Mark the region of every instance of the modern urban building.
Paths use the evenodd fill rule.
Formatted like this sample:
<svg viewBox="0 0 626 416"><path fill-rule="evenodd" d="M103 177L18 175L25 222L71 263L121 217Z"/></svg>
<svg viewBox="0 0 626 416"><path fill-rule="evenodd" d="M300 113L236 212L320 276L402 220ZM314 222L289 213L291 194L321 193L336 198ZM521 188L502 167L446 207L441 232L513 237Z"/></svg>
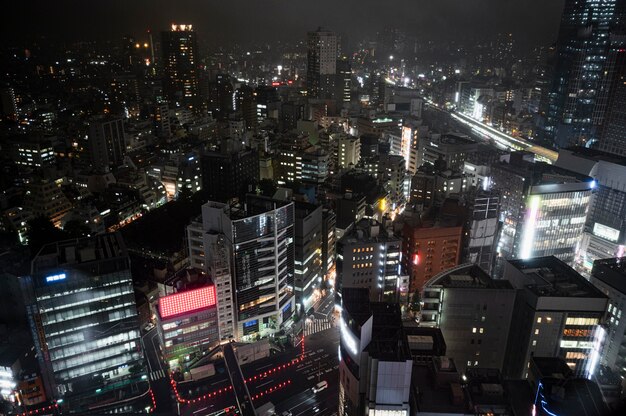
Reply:
<svg viewBox="0 0 626 416"><path fill-rule="evenodd" d="M406 334L402 326L400 308L397 303L370 302L370 297L367 288L344 290L340 323L341 329L339 375L339 416L389 415L408 416L411 412L411 402L412 396L411 381L413 361Z"/></svg>
<svg viewBox="0 0 626 416"><path fill-rule="evenodd" d="M139 323L128 254L120 234L115 233L80 239L69 240L46 245L42 248L32 262L31 276L20 278L34 342L46 389L54 399L64 399L75 412L98 400L97 396L104 387L125 380L121 385L140 381L145 372L140 339Z"/></svg>
<svg viewBox="0 0 626 416"><path fill-rule="evenodd" d="M199 87L197 69L199 64L198 55L197 37L192 25L178 24L172 24L171 31L162 31L161 45L163 64L166 83L166 92L168 97L172 100L181 101L187 104L193 103L193 99L197 97Z"/></svg>
<svg viewBox="0 0 626 416"><path fill-rule="evenodd" d="M244 195L253 189L249 189L250 184L258 182L260 173L259 169L258 152L248 149L235 150L225 149L223 151L217 152L208 152L201 156L201 166L203 190L210 200L224 202L231 198Z"/></svg>
<svg viewBox="0 0 626 416"><path fill-rule="evenodd" d="M622 257L594 261L590 282L601 292L609 298L608 306L605 324L606 336L600 356L600 364L615 370L622 378L626 377L626 315L626 302L626 258Z"/></svg>
<svg viewBox="0 0 626 416"><path fill-rule="evenodd" d="M337 217L334 211L330 209L323 209L322 214L322 267L325 279L329 286L334 288L336 273L336 244L337 240L336 233L336 227Z"/></svg>
<svg viewBox="0 0 626 416"><path fill-rule="evenodd" d="M429 133L428 127L422 124L422 120L406 118L403 123L400 135L389 135L390 145L390 154L403 156L406 164L406 170L413 176L421 164L418 157L419 147L419 143L423 140L427 140Z"/></svg>
<svg viewBox="0 0 626 416"><path fill-rule="evenodd" d="M24 200L24 206L29 208L34 216L43 216L47 218L56 226L60 226L64 217L68 214L72 207L72 205L61 189L61 180L42 179L34 177L32 181L26 184L25 188L26 192Z"/></svg>
<svg viewBox="0 0 626 416"><path fill-rule="evenodd" d="M126 150L126 143L123 118L94 118L89 123L89 129L87 147L89 152L92 170L97 173L106 173L118 167L122 164Z"/></svg>
<svg viewBox="0 0 626 416"><path fill-rule="evenodd" d="M503 226L497 251L505 258L515 258L526 259L536 257L554 255L569 264L574 264L576 248L582 236L592 192L596 184L593 178L543 163L533 163L515 159L513 154L509 163L500 163L492 166L491 173L490 189L500 192L501 198L501 218Z"/></svg>
<svg viewBox="0 0 626 416"><path fill-rule="evenodd" d="M337 141L337 169L346 168L354 168L359 163L360 157L360 138L341 134Z"/></svg>
<svg viewBox="0 0 626 416"><path fill-rule="evenodd" d="M509 334L516 294L515 290L507 280L493 279L476 264L465 264L437 274L424 285L422 300L424 304L421 313L420 326L436 327L441 329L447 348L447 356L453 358L460 372L476 367L502 369L504 365L505 355L505 347Z"/></svg>
<svg viewBox="0 0 626 416"><path fill-rule="evenodd" d="M337 71L337 60L338 50L337 37L333 32L322 30L320 27L317 31L308 33L307 42L307 71L306 78L307 96L310 98L333 98L335 95L335 79Z"/></svg>
<svg viewBox="0 0 626 416"><path fill-rule="evenodd" d="M408 294L408 276L402 275L400 265L402 253L402 240L397 237L381 223L372 219L362 219L351 228L337 243L337 267L336 290L337 297L341 300L343 288L368 288L372 300L397 302L401 300L405 300Z"/></svg>
<svg viewBox="0 0 626 416"><path fill-rule="evenodd" d="M427 281L434 276L459 264L462 249L463 225L437 223L427 218L423 220L417 216L412 215L404 218L401 234L403 251L402 258L403 271L410 276L410 289L411 293L422 289Z"/></svg>
<svg viewBox="0 0 626 416"><path fill-rule="evenodd" d="M40 169L55 166L55 153L51 141L42 137L24 135L12 138L12 156L15 163L20 166L29 168Z"/></svg>
<svg viewBox="0 0 626 416"><path fill-rule="evenodd" d="M597 141L592 144L593 148L615 155L626 157L626 141L624 137L623 132L626 127L626 55L624 51L626 47L626 38L623 33L611 35L610 40L610 46L606 65L608 69L605 84L608 90L604 114L604 118L600 126L596 137Z"/></svg>
<svg viewBox="0 0 626 416"><path fill-rule="evenodd" d="M295 311L294 286L294 204L256 196L249 196L243 204L227 204L211 201L202 206L202 223L194 222L188 229L191 263L196 267L204 267L207 271L219 269L214 264L227 252L232 283L232 288L227 284L228 277L225 263L219 265L221 278L216 278L217 289L218 317L221 339L230 336L220 328L227 328L231 319L235 325L234 338L239 341L246 342L269 336L290 325L290 319ZM226 304L226 309L221 309L222 304Z"/></svg>
<svg viewBox="0 0 626 416"><path fill-rule="evenodd" d="M468 223L469 235L466 236L464 257L467 261L478 265L490 275L495 265L497 254L497 246L501 228L500 219L500 197L498 193L489 191L478 191L473 197L470 202L469 225Z"/></svg>
<svg viewBox="0 0 626 416"><path fill-rule="evenodd" d="M336 207L335 211L336 215L336 228L339 232L337 236L338 240L348 228L363 218L365 214L366 203L365 196L361 195L357 195L350 193L346 193L344 197L336 200Z"/></svg>
<svg viewBox="0 0 626 416"><path fill-rule="evenodd" d="M608 73L611 66L607 64L612 34L622 26L626 6L622 0L584 2L573 0L566 0L564 6L556 47L556 57L554 66L552 83L547 102L545 128L547 139L552 140L557 147L562 148L570 146L591 144L596 134L595 127L602 123L604 117L607 96L606 80L611 79L613 74Z"/></svg>
<svg viewBox="0 0 626 416"><path fill-rule="evenodd" d="M295 301L298 308L307 311L315 301L322 296L323 283L325 272L322 261L322 241L324 237L322 231L322 206L318 206L308 203L296 201L294 205L295 220L294 227L294 287Z"/></svg>
<svg viewBox="0 0 626 416"><path fill-rule="evenodd" d="M159 298L156 318L163 357L171 369L178 368L185 360L186 356L195 354L201 356L203 351L208 351L220 342L217 312L217 296L215 284L202 271L193 269L184 271L195 279L186 281L181 281L176 292Z"/></svg>
<svg viewBox="0 0 626 416"><path fill-rule="evenodd" d="M606 332L602 325L608 304L608 298L583 277L565 263L554 256L547 256L521 260L508 260L505 264L503 277L518 291L509 335L503 374L510 378L527 378L531 357L562 357L577 376L590 377L594 372L599 361L602 343Z"/></svg>
<svg viewBox="0 0 626 416"><path fill-rule="evenodd" d="M437 160L442 160L446 163L446 167L454 171L461 171L468 156L478 150L478 143L473 140L468 136L457 133L449 133L440 135L432 133L428 139L419 140L418 145L418 167L426 163L434 165Z"/></svg>
<svg viewBox="0 0 626 416"><path fill-rule="evenodd" d="M351 100L351 95L352 73L350 62L346 57L341 57L343 58L337 60L336 66L335 93L335 99L345 104L349 104Z"/></svg>
<svg viewBox="0 0 626 416"><path fill-rule="evenodd" d="M613 257L620 257L624 255L626 246L626 158L588 148L577 147L568 149L561 149L556 165L574 172L592 177L596 184L590 201L583 233L576 256L576 267L582 273L588 276L595 260Z"/></svg>

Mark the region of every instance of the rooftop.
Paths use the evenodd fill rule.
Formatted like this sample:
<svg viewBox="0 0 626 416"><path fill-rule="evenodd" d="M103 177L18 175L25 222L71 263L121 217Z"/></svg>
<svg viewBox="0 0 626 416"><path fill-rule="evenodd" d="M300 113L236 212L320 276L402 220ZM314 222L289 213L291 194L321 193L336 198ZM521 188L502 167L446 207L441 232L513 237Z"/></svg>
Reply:
<svg viewBox="0 0 626 416"><path fill-rule="evenodd" d="M430 286L441 286L447 288L465 288L488 289L509 289L513 290L511 283L507 280L493 280L490 275L477 265L472 263L467 263L445 271L433 277L428 284Z"/></svg>
<svg viewBox="0 0 626 416"><path fill-rule="evenodd" d="M576 146L567 149L577 156L582 157L589 160L598 161L605 161L624 166L626 166L626 157L621 157L617 155L590 148Z"/></svg>
<svg viewBox="0 0 626 416"><path fill-rule="evenodd" d="M523 260L508 260L509 264L525 275L524 286L538 296L553 297L606 298L603 294L576 271L554 256L547 256Z"/></svg>
<svg viewBox="0 0 626 416"><path fill-rule="evenodd" d="M123 240L120 233L108 233L85 238L67 240L45 245L41 249L32 262L32 273L34 274L48 269L62 266L88 263L111 259L129 257Z"/></svg>
<svg viewBox="0 0 626 416"><path fill-rule="evenodd" d="M591 275L595 278L614 288L616 290L623 294L626 294L626 257L619 258L615 258L595 260Z"/></svg>

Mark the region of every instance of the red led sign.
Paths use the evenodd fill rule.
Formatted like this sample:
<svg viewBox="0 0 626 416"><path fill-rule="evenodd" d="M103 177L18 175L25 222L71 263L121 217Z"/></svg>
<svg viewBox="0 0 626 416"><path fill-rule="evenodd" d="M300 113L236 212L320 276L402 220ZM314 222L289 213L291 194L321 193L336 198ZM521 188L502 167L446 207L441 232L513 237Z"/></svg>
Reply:
<svg viewBox="0 0 626 416"><path fill-rule="evenodd" d="M159 310L161 318L165 318L182 314L213 306L216 304L216 294L214 286L209 286L171 295L161 298L159 302Z"/></svg>

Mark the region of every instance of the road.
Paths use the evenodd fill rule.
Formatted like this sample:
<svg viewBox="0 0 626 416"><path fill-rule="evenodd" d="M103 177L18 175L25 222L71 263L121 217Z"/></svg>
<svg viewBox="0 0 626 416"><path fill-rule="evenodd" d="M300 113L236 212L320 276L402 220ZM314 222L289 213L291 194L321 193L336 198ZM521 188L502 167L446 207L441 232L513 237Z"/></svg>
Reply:
<svg viewBox="0 0 626 416"><path fill-rule="evenodd" d="M457 112L450 112L438 106L429 100L425 99L429 108L446 114L454 120L470 128L475 135L485 136L492 140L496 146L505 148L511 150L524 150L533 153L538 160L544 161L550 163L554 163L558 157L558 152L538 145L529 140L519 137L513 137L494 128L478 121L464 114Z"/></svg>
<svg viewBox="0 0 626 416"><path fill-rule="evenodd" d="M154 328L142 336L141 340L148 366L148 373L149 382L153 392L156 404L156 410L155 414L171 415L175 405L170 387L168 373L160 358L160 352L158 336L158 331Z"/></svg>
<svg viewBox="0 0 626 416"><path fill-rule="evenodd" d="M253 402L256 408L269 401L274 404L278 415L287 410L291 411L295 415L305 416L312 415L330 415L336 412L337 407L338 377L338 359L337 352L339 341L339 333L337 328L333 327L305 337L304 359L296 365L265 375L264 373L280 364L289 362L300 354L296 349L288 353L256 361L242 367L242 372L245 378L257 376L258 378L247 383L249 393L253 398L263 392L263 396ZM222 409L235 405L235 399L232 393L228 392L196 403L181 405L181 415L188 416L204 416L213 414ZM316 394L311 389L319 380L326 380L329 384L328 388ZM219 382L215 387L223 384L223 374L204 380L208 384ZM276 387L288 382L286 386ZM269 388L276 391L268 392Z"/></svg>

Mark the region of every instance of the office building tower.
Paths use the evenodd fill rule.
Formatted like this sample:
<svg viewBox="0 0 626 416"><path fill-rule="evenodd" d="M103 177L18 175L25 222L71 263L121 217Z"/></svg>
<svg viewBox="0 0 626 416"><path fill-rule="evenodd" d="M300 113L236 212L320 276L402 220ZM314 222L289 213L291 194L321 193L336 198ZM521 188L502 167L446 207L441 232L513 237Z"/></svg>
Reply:
<svg viewBox="0 0 626 416"><path fill-rule="evenodd" d="M198 81L197 66L199 65L198 56L197 36L193 29L192 25L176 24L172 24L171 30L162 32L161 46L162 52L163 66L166 82L165 88L167 95L170 99L188 104L192 104L194 100L198 95Z"/></svg>
<svg viewBox="0 0 626 416"><path fill-rule="evenodd" d="M450 133L441 135L437 134L432 134L429 140L420 140L418 143L418 167L427 163L433 165L439 160L444 160L446 168L456 171L462 171L465 162L471 154L475 153L478 149L478 143L473 140L469 137L458 133Z"/></svg>
<svg viewBox="0 0 626 416"><path fill-rule="evenodd" d="M97 173L106 173L119 167L123 162L124 156L126 152L126 143L123 118L94 118L89 123L89 130L87 147L89 151L92 170Z"/></svg>
<svg viewBox="0 0 626 416"><path fill-rule="evenodd" d="M445 271L438 274L427 282L423 289L422 300L424 304L421 313L420 325L440 328L446 343L448 356L452 358L461 372L473 367L492 368L502 370L504 364L505 352L515 301L516 291L507 280L493 280L485 271L475 264L465 264Z"/></svg>
<svg viewBox="0 0 626 416"><path fill-rule="evenodd" d="M243 85L237 89L234 96L235 111L244 121L247 130L254 130L257 126L257 110L256 93L253 88L248 85Z"/></svg>
<svg viewBox="0 0 626 416"><path fill-rule="evenodd" d="M408 297L408 276L401 274L400 264L402 252L402 241L389 230L385 229L384 224L372 219L362 219L337 242L337 268L336 293L340 300L343 288L368 288L372 300L397 302Z"/></svg>
<svg viewBox="0 0 626 416"><path fill-rule="evenodd" d="M317 185L321 185L328 179L330 171L330 155L322 148L315 146L311 146L298 153L300 160L296 159L296 163L301 164L300 175L299 180L305 183Z"/></svg>
<svg viewBox="0 0 626 416"><path fill-rule="evenodd" d="M335 283L336 271L335 256L336 258L336 243L337 239L336 234L336 224L337 218L335 212L329 209L323 209L322 214L322 266L325 279L330 287L334 287Z"/></svg>
<svg viewBox="0 0 626 416"><path fill-rule="evenodd" d="M336 200L336 227L338 231L337 238L338 240L342 236L344 231L363 218L365 214L366 204L365 196L350 193L346 193L343 198Z"/></svg>
<svg viewBox="0 0 626 416"><path fill-rule="evenodd" d="M607 60L609 51L611 35L623 22L626 4L623 0L589 1L565 0L556 49L556 56L553 73L553 77L547 104L545 126L546 138L556 146L561 148L573 145L583 145L590 144L597 133L594 128L603 122L606 96L605 79L613 77L608 72Z"/></svg>
<svg viewBox="0 0 626 416"><path fill-rule="evenodd" d="M424 217L424 221L415 215L404 217L404 223L402 227L402 241L403 253L402 257L403 269L410 277L410 291L422 290L427 281L436 275L459 264L462 246L463 229L462 225L441 223L431 218Z"/></svg>
<svg viewBox="0 0 626 416"><path fill-rule="evenodd" d="M13 121L17 121L18 112L16 99L14 89L8 86L3 86L5 87L0 88L0 116L4 119Z"/></svg>
<svg viewBox="0 0 626 416"><path fill-rule="evenodd" d="M593 143L592 147L611 154L626 157L626 139L623 133L626 127L626 36L622 35L611 35L611 45L607 64L608 68L605 83L607 91L606 105L604 113L604 117L599 129L597 136L597 141Z"/></svg>
<svg viewBox="0 0 626 416"><path fill-rule="evenodd" d="M358 163L360 159L360 138L341 134L337 141L337 167L340 169L345 169L354 168Z"/></svg>
<svg viewBox="0 0 626 416"><path fill-rule="evenodd" d="M183 279L177 279L176 283L178 287L175 293L169 294L159 298L156 314L157 328L159 335L163 357L171 369L179 368L191 356L198 358L205 352L218 344L220 339L218 327L216 286L203 271L196 269L187 269L182 272L188 276L187 281Z"/></svg>
<svg viewBox="0 0 626 416"><path fill-rule="evenodd" d="M419 142L427 138L428 134L428 127L422 125L422 121L409 118L404 121L400 135L389 135L390 143L390 149L389 153L393 155L399 155L403 157L405 161L406 170L413 176L416 172L420 165L418 158Z"/></svg>
<svg viewBox="0 0 626 416"><path fill-rule="evenodd" d="M128 254L120 234L115 233L80 239L69 240L45 245L33 260L31 275L21 279L29 320L46 389L55 399L64 399L73 411L84 410L95 401L103 388L114 389L118 386L139 382L145 373L140 338L139 323Z"/></svg>
<svg viewBox="0 0 626 416"><path fill-rule="evenodd" d="M590 282L609 299L605 324L606 334L602 350L599 355L599 364L614 369L622 378L626 376L626 315L626 300L626 258L622 257L594 261Z"/></svg>
<svg viewBox="0 0 626 416"><path fill-rule="evenodd" d="M49 219L55 226L60 227L63 219L69 212L72 208L72 204L61 189L60 182L48 179L35 178L25 185L26 194L24 198L24 206L29 208L34 216L43 216Z"/></svg>
<svg viewBox="0 0 626 416"><path fill-rule="evenodd" d="M492 166L491 173L490 189L500 192L501 197L501 217L503 225L497 251L505 258L517 258L526 259L534 257L553 255L569 264L574 264L576 248L582 236L592 190L596 183L592 178L551 165L515 160L512 156L509 163L500 163Z"/></svg>
<svg viewBox="0 0 626 416"><path fill-rule="evenodd" d="M154 105L153 110L153 116L154 128L156 136L163 138L170 138L172 132L171 129L169 114L169 106L167 101L163 101Z"/></svg>
<svg viewBox="0 0 626 416"><path fill-rule="evenodd" d="M335 95L336 100L340 101L345 104L349 104L351 99L351 92L352 72L350 62L346 57L337 60L336 67L336 75L335 86L336 90Z"/></svg>
<svg viewBox="0 0 626 416"><path fill-rule="evenodd" d="M221 327L227 327L230 319L234 325L234 338L239 341L248 342L274 334L290 325L295 308L293 291L294 281L294 204L256 196L251 196L242 204L232 205L211 201L202 206L202 223L195 222L188 229L190 250L191 264L204 267L207 271L215 265L221 255L228 254L229 269L231 274L232 288L227 285L228 278L225 264L219 265L222 279L216 281L217 289L218 319L222 340L226 336ZM220 309L222 303L227 305L226 309ZM225 283L227 289L220 293ZM227 315L232 312L232 319Z"/></svg>
<svg viewBox="0 0 626 416"><path fill-rule="evenodd" d="M228 245L223 234L207 232L203 229L202 216L193 221L187 228L187 236L190 266L206 272L211 278L215 286L217 317L217 330L220 341L228 341L236 338L237 323L234 308L234 294L231 270L231 257Z"/></svg>
<svg viewBox="0 0 626 416"><path fill-rule="evenodd" d="M498 193L487 191L478 191L474 196L470 203L469 224L469 234L465 238L465 253L466 260L479 266L490 275L495 265L497 254L497 246L501 227L500 222L500 197Z"/></svg>
<svg viewBox="0 0 626 416"><path fill-rule="evenodd" d="M24 135L15 137L11 139L12 145L11 149L13 160L17 165L35 169L40 169L55 166L55 153L51 141L42 137Z"/></svg>
<svg viewBox="0 0 626 416"><path fill-rule="evenodd" d="M333 32L322 30L321 28L316 31L308 33L307 42L308 51L307 54L307 73L306 78L307 96L310 98L332 98L335 94L335 81L338 50L337 41L337 37Z"/></svg>
<svg viewBox="0 0 626 416"><path fill-rule="evenodd" d="M294 229L294 262L295 266L294 285L295 303L306 312L317 299L321 298L325 273L322 262L322 206L296 201L294 207L295 218Z"/></svg>
<svg viewBox="0 0 626 416"><path fill-rule="evenodd" d="M248 149L245 150L229 149L225 147L219 152L208 152L201 156L201 168L203 189L209 199L224 202L231 198L243 195L249 191L250 184L258 182L259 178L259 169L258 152Z"/></svg>
<svg viewBox="0 0 626 416"><path fill-rule="evenodd" d="M595 260L613 257L620 257L624 255L626 246L626 158L588 148L577 147L568 149L561 149L556 165L574 172L592 177L596 184L592 194L586 219L585 227L576 257L576 267L582 273L588 277Z"/></svg>
<svg viewBox="0 0 626 416"><path fill-rule="evenodd" d="M411 405L413 397L411 385L413 362L408 340L402 324L399 303L370 302L367 289L350 289L346 288L343 293L342 308L340 324L341 329L339 375L339 416L358 416L382 414L405 415L411 414Z"/></svg>
<svg viewBox="0 0 626 416"><path fill-rule="evenodd" d="M405 167L405 160L400 156L383 154L378 157L378 167L376 175L378 181L388 192L392 202L396 206L404 205L409 200L410 194L410 178L407 174Z"/></svg>
<svg viewBox="0 0 626 416"><path fill-rule="evenodd" d="M581 377L591 377L597 364L605 329L602 326L608 303L608 298L572 268L554 256L520 260L507 260L504 267L504 277L518 291L509 336L503 373L508 378L527 378L531 357L559 357L564 359L575 374Z"/></svg>

